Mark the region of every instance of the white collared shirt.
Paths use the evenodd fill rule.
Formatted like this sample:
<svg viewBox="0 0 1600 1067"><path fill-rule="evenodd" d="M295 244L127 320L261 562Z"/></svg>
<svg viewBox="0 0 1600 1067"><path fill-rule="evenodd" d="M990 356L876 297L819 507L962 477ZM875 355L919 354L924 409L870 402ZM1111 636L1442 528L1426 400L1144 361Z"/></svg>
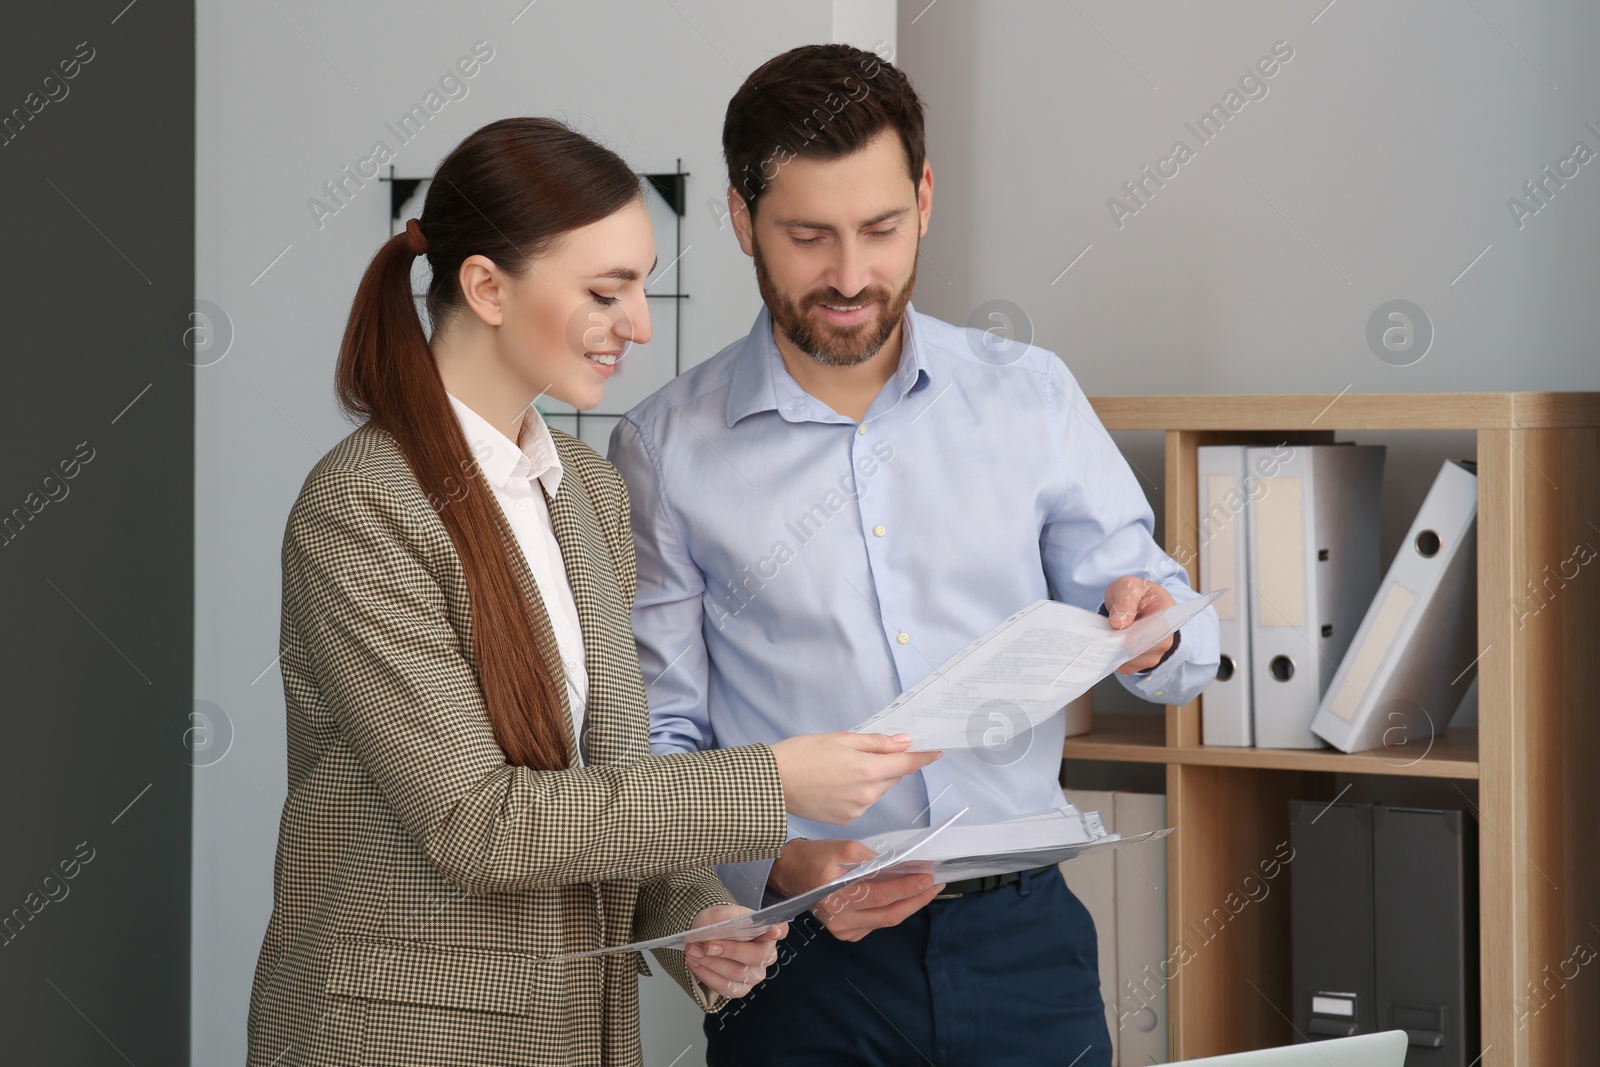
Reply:
<svg viewBox="0 0 1600 1067"><path fill-rule="evenodd" d="M581 763L587 746L583 731L588 684L583 640L574 597L565 570L561 549L554 533L545 496L556 497L564 471L551 432L532 404L524 413L519 442L515 442L456 397L447 393L471 450L490 485L532 573L554 633L561 658Z"/></svg>

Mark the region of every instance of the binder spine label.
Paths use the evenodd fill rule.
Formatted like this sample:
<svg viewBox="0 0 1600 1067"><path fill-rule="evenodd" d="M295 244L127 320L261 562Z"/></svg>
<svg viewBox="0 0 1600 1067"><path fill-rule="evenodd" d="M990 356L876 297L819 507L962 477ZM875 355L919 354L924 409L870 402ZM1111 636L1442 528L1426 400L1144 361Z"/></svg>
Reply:
<svg viewBox="0 0 1600 1067"><path fill-rule="evenodd" d="M1331 704L1330 710L1346 723L1352 722L1386 655L1394 645L1404 622L1416 600L1416 592L1397 582L1392 582L1385 592L1372 624L1348 669Z"/></svg>
<svg viewBox="0 0 1600 1067"><path fill-rule="evenodd" d="M1242 517L1225 516L1215 529L1210 529L1211 518L1219 503L1230 499L1230 494L1237 493L1237 478L1230 474L1211 474L1207 480L1207 500L1210 506L1205 517L1209 539L1202 544L1208 549L1202 556L1203 569L1209 573L1203 575L1204 591L1227 590L1213 605L1220 620L1232 620L1238 617L1237 591L1241 586L1236 570L1238 529L1235 523L1243 521Z"/></svg>
<svg viewBox="0 0 1600 1067"><path fill-rule="evenodd" d="M1258 566L1256 626L1303 628L1307 611L1302 480L1298 477L1281 476L1263 480L1265 492L1255 502L1258 534L1254 546Z"/></svg>

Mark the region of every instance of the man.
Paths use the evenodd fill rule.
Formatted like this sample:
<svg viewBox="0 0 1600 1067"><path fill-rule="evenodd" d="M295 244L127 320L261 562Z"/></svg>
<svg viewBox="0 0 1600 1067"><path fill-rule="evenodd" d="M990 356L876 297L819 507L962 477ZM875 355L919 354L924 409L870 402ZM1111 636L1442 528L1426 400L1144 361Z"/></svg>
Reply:
<svg viewBox="0 0 1600 1067"><path fill-rule="evenodd" d="M925 159L921 105L903 73L868 52L827 44L780 54L750 76L729 105L724 128L730 218L766 303L750 333L632 410L612 435L611 456L628 482L640 572L634 622L652 713L654 752L727 746L855 725L1016 610L1046 596L1107 612L1114 628L1193 596L1183 570L1153 543L1151 510L1069 371L1051 352L1018 344L998 358L986 336L915 313L909 302L932 202L933 174ZM710 1064L1109 1064L1092 920L1052 866L1005 880L940 886L913 874L828 903L794 923L775 972L741 1004L707 1020ZM1058 807L1062 716L1014 738L1001 722L1000 747L953 751L894 788L843 833L850 838L930 823L966 806L972 824ZM724 869L724 879L744 904L806 891L871 852L831 827L791 819L791 842L771 867ZM1124 686L1152 702L1185 703L1216 674L1216 616L1209 610L1118 672ZM974 722L979 739L997 726Z"/></svg>

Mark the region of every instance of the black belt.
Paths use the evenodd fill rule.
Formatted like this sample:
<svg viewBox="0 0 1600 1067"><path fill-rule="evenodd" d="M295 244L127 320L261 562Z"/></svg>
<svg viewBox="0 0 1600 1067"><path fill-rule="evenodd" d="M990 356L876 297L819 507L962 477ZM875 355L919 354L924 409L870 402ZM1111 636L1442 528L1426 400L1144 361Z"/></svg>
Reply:
<svg viewBox="0 0 1600 1067"><path fill-rule="evenodd" d="M934 897L935 900L952 899L964 895L983 892L1016 883L1026 874L1033 874L1055 869L1055 865L1046 865L1022 871L955 881L947 883L943 891Z"/></svg>

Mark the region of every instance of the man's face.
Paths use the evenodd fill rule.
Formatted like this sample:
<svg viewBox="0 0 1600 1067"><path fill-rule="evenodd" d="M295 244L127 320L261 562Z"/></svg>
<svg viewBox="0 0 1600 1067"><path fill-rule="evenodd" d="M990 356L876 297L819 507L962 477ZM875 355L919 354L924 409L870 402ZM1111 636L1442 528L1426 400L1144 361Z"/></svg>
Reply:
<svg viewBox="0 0 1600 1067"><path fill-rule="evenodd" d="M886 129L855 154L829 161L794 158L783 164L760 198L753 222L737 201L735 221L741 244L754 258L759 289L777 330L801 351L827 366L852 366L870 359L893 336L914 288L919 244L931 209L931 171L925 166L920 191L909 179L904 148L896 131Z"/></svg>

